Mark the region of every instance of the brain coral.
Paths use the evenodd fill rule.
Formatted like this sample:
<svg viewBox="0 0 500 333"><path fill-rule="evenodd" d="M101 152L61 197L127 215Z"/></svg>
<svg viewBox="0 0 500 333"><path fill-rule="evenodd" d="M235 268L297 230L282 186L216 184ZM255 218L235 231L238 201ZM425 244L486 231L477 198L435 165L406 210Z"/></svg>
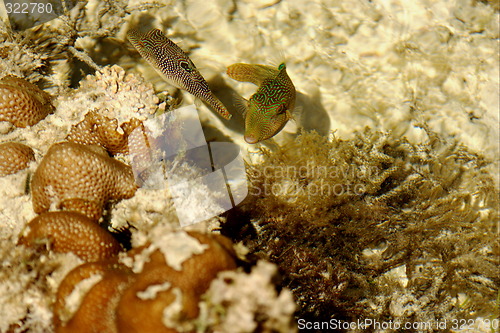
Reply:
<svg viewBox="0 0 500 333"><path fill-rule="evenodd" d="M67 142L63 142L52 146L42 160L33 177L31 186L32 190L32 198L34 211L39 214L49 210L52 204L59 209L80 212L94 220L99 219L107 201L128 198L133 196L137 188L131 168L125 164L109 157L104 149L98 146L89 146Z"/></svg>
<svg viewBox="0 0 500 333"><path fill-rule="evenodd" d="M7 121L18 127L22 128L36 124L54 110L54 108L51 103L51 99L50 95L40 89L35 85L23 79L12 76L6 76L0 80L0 121Z"/></svg>
<svg viewBox="0 0 500 333"><path fill-rule="evenodd" d="M33 246L45 239L49 239L51 243L51 249L55 252L72 252L85 261L96 261L108 258L117 254L122 248L118 241L108 232L94 221L79 213L73 212L48 212L35 217L27 226L26 233L20 238L19 243L24 245Z"/></svg>
<svg viewBox="0 0 500 333"><path fill-rule="evenodd" d="M28 163L35 160L33 150L29 147L23 144L14 142L9 142L7 143L0 144L0 177L16 173L17 172L28 167Z"/></svg>

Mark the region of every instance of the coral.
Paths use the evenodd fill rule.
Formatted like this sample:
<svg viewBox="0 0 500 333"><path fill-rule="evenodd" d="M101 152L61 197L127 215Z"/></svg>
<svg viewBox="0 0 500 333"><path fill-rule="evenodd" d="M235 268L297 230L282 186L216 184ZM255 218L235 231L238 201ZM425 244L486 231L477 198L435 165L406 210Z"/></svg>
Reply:
<svg viewBox="0 0 500 333"><path fill-rule="evenodd" d="M12 76L6 76L0 80L0 121L7 121L18 127L25 127L34 125L46 117L49 113L53 112L54 108L51 103L51 99L50 95L40 89L35 85L23 79Z"/></svg>
<svg viewBox="0 0 500 333"><path fill-rule="evenodd" d="M153 86L149 83L145 82L143 78L134 74L125 72L123 68L113 65L102 68L93 75L87 75L80 83L78 90L68 96L61 101L61 104L67 111L74 110L80 113L84 110L99 110L99 115L113 119L117 119L119 124L130 121L133 118L144 120L156 111L159 101L158 97L154 94Z"/></svg>
<svg viewBox="0 0 500 333"><path fill-rule="evenodd" d="M34 174L31 185L32 189L32 198L34 211L39 214L48 210L53 204L55 208L83 213L93 220L99 220L105 205L109 200L116 200L132 197L137 189L132 171L130 167L108 156L105 150L98 146L88 146L67 142L63 142L52 146L42 160Z"/></svg>
<svg viewBox="0 0 500 333"><path fill-rule="evenodd" d="M47 212L38 216L27 224L27 228L20 238L18 243L29 246L38 246L44 241L49 241L49 248L55 252L72 252L84 261L96 261L105 259L116 255L122 248L118 241L108 232L94 221L79 213L71 212Z"/></svg>
<svg viewBox="0 0 500 333"><path fill-rule="evenodd" d="M110 154L115 155L119 153L128 154L128 136L133 130L142 124L138 119L132 118L131 120L120 125L123 132L123 134L117 131L118 123L117 119L111 119L100 114L96 111L91 111L85 115L84 120L73 126L66 139L67 141L86 145L99 145L106 149Z"/></svg>
<svg viewBox="0 0 500 333"><path fill-rule="evenodd" d="M265 261L259 261L249 274L239 271L232 271L222 272L212 283L201 303L202 313L200 320L202 326L217 332L279 332L288 333L297 331L293 318L296 307L293 297L289 290L283 288L279 293L272 281L277 277L277 267Z"/></svg>
<svg viewBox="0 0 500 333"><path fill-rule="evenodd" d="M8 175L13 174L28 167L29 163L35 160L33 150L29 147L23 144L14 142L10 142L6 143L0 144L0 177Z"/></svg>
<svg viewBox="0 0 500 333"><path fill-rule="evenodd" d="M236 268L235 255L231 241L219 235L209 235L193 232L176 232L166 235L170 242L155 245L151 244L133 249L120 259L125 265L110 260L84 264L76 268L67 275L59 287L54 308L54 324L57 332L78 332L87 330L103 332L177 332L176 327L190 326L189 319L194 319L198 314L198 303L202 294L207 290L211 282L219 272Z"/></svg>
<svg viewBox="0 0 500 333"><path fill-rule="evenodd" d="M73 269L64 279L59 286L54 307L54 320L55 332L101 332L105 333L118 332L116 327L114 310L124 288L131 282L132 272L125 266L112 261L101 262L84 264Z"/></svg>
<svg viewBox="0 0 500 333"><path fill-rule="evenodd" d="M284 274L283 285L291 289L299 305L298 317L313 320L372 318L400 322L435 322L443 318L456 319L492 315L500 283L499 249L497 240L498 226L498 193L487 170L488 162L454 142L445 142L427 129L427 142L415 144L388 134L366 129L352 140L329 139L314 133L306 133L274 152L262 150L263 163L249 167L251 199L229 217L221 232L245 243L253 254L276 263ZM467 306L462 305L460 293L466 294Z"/></svg>
<svg viewBox="0 0 500 333"><path fill-rule="evenodd" d="M190 232L186 235L183 231L170 234L170 242L162 244L160 249L156 243L131 250L128 254L129 258L134 258L133 263L124 258L125 263L131 265L137 276L133 283L125 290L117 308L117 321L120 332L176 332L175 325L188 325L187 320L196 318L199 312L198 305L201 296L208 288L211 282L219 272L236 268L235 257L231 242L227 239L219 235L208 235ZM184 256L179 254L187 251Z"/></svg>
<svg viewBox="0 0 500 333"><path fill-rule="evenodd" d="M47 70L47 61L51 56L43 51L47 43L47 36L40 33L40 27L21 33L11 32L4 26L2 21L0 24L0 78L4 76L11 75L29 80L31 82L38 82L42 79Z"/></svg>
<svg viewBox="0 0 500 333"><path fill-rule="evenodd" d="M195 319L196 330L212 331L257 326L257 330L285 327L290 317L280 296L288 285L294 292L302 318L370 318L401 323L440 319L493 318L498 311L498 244L493 241L498 222L496 194L487 170L499 170L471 151L481 152L487 159L498 160L498 49L499 23L498 0L417 1L333 1L311 0L277 1L204 0L112 1L78 1L75 7L60 18L23 32L11 31L0 19L0 79L8 74L25 79L54 96L55 112L31 127L16 128L7 121L0 122L0 142L24 142L34 150L38 163L53 144L65 140L72 127L83 121L86 114L94 111L110 120L110 138L123 133L120 126L134 118L142 121L163 107L154 93L165 89L165 82L127 49L126 32L135 27L162 29L189 54L222 102L230 108L232 91L251 96L252 88L228 79L223 69L234 62L269 63L281 48L286 55L287 69L297 89L297 106L304 111L274 138L280 146L263 155L253 154L261 145L250 147L243 142L243 119L237 112L229 123L201 110L199 114L208 141L232 140L249 150L252 194L246 205L226 214L191 227L207 230L221 229L249 246L252 254L275 261L285 279L276 279L270 268L254 267L249 275L240 271L216 279L204 302L215 305ZM21 230L34 216L29 184L37 163L30 163L28 168L0 179L0 332L53 332L51 307L60 281L66 272L82 261L72 253L55 253L43 244L39 247L14 246ZM140 188L133 197L108 206L102 221L114 227L130 227L132 247L158 245L179 227L169 188ZM137 274L117 265L116 279L97 273L83 280L63 298L71 311L62 315L68 326L112 330L113 303ZM139 292L142 298L172 290L171 314L180 305L181 291L164 283ZM454 137L468 148L429 139L415 123L424 121L443 138ZM296 137L294 125L327 133L334 129L336 137L330 140ZM103 284L93 291L92 299L72 323L70 316L79 308L79 295L102 279ZM306 161L334 170L327 176L318 175L322 168L310 170ZM367 125L377 130L391 130L391 135L378 132L354 135ZM218 203L211 199L194 203L199 211ZM321 185L333 188L332 195L321 194ZM340 193L350 184L354 193ZM114 298L109 304L97 295ZM191 96L185 94L183 103L191 103ZM196 173L183 165L187 176ZM474 332L492 332L484 327ZM277 282L279 295L271 286ZM48 210L58 209L55 201ZM94 322L83 321L92 315ZM207 189L195 186L200 193Z"/></svg>
<svg viewBox="0 0 500 333"><path fill-rule="evenodd" d="M71 254L63 254L49 253L35 249L17 246L12 239L2 239L0 250L0 311L4 316L0 322L0 332L50 332L54 330L51 324L52 312L51 306L59 283L70 270L81 262L77 257Z"/></svg>

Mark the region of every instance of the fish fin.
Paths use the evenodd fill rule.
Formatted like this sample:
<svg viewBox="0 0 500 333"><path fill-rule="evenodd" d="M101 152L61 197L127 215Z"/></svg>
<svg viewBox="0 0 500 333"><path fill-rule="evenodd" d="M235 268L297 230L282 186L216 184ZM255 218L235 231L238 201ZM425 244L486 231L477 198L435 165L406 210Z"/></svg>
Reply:
<svg viewBox="0 0 500 333"><path fill-rule="evenodd" d="M235 107L237 111L237 112L241 114L244 119L246 116L247 111L248 107L248 100L236 93L234 93L233 96L233 104Z"/></svg>
<svg viewBox="0 0 500 333"><path fill-rule="evenodd" d="M282 47L278 45L272 45L272 50L267 62L274 68L278 68L280 64L285 63L286 61L285 53Z"/></svg>
<svg viewBox="0 0 500 333"><path fill-rule="evenodd" d="M294 120L296 122L300 122L302 118L303 114L303 107L301 106L295 106L293 110L289 110L287 111L290 115L290 119Z"/></svg>
<svg viewBox="0 0 500 333"><path fill-rule="evenodd" d="M197 109L199 109L203 103L201 99L197 97L195 97L194 102L195 105Z"/></svg>

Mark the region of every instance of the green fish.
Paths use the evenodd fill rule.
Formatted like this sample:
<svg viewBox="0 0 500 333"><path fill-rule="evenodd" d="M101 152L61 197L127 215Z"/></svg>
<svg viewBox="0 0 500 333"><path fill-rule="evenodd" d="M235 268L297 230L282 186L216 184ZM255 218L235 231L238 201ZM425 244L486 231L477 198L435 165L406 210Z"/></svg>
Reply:
<svg viewBox="0 0 500 333"><path fill-rule="evenodd" d="M292 111L295 106L296 93L295 88L286 71L286 65L283 63L279 65L277 69L271 66L252 64L237 63L228 67L227 72L228 76L238 81L249 82L259 86L257 92L244 104L245 131L244 138L247 143L254 144L272 137L282 130L282 129L292 117Z"/></svg>

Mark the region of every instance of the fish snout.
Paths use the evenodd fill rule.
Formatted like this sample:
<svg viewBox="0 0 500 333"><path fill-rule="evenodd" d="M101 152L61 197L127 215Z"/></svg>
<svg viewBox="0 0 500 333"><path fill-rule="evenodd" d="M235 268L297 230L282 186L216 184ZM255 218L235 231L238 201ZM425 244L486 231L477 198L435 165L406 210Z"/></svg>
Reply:
<svg viewBox="0 0 500 333"><path fill-rule="evenodd" d="M258 138L255 136L251 134L245 134L244 137L245 141L250 144L254 144L258 142Z"/></svg>

